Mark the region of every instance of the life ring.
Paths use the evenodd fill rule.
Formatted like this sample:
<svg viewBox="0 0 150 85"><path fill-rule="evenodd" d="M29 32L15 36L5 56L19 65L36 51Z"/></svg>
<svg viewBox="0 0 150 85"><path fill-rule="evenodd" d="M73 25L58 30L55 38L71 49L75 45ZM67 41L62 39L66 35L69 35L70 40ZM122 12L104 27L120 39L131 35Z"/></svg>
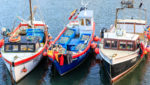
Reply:
<svg viewBox="0 0 150 85"><path fill-rule="evenodd" d="M11 37L10 36L9 42L19 42L21 40L21 36L15 35Z"/></svg>

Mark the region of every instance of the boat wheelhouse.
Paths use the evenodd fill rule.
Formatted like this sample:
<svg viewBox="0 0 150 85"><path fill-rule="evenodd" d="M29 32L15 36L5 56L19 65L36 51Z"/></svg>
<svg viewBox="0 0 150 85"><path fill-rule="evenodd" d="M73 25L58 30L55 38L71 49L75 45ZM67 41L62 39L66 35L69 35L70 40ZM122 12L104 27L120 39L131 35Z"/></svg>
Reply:
<svg viewBox="0 0 150 85"><path fill-rule="evenodd" d="M100 46L100 54L102 58L103 62L103 64L107 73L109 74L109 78L110 77L112 82L116 81L118 79L124 75L128 72L134 67L136 67L134 66L138 64L136 63L139 63L142 58L139 54L140 50L140 40L139 35L135 34L127 33L125 31L121 30L117 30L116 32L106 32L104 35L103 43L102 43L98 46Z"/></svg>
<svg viewBox="0 0 150 85"><path fill-rule="evenodd" d="M90 47L91 43L93 40L95 29L95 25L93 17L93 11L91 10L82 10L79 14L77 20L73 21L70 22L58 36L54 41L54 44L50 44L52 45L48 48L47 53L50 59L53 63L57 70L60 75L63 75L67 73L75 68L81 64L86 58L90 51Z"/></svg>

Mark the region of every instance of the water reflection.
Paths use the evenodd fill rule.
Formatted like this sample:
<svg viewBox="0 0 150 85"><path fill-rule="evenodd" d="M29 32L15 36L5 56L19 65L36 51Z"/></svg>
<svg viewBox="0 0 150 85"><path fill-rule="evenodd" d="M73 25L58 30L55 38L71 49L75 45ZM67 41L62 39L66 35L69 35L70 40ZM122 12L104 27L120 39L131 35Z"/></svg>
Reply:
<svg viewBox="0 0 150 85"><path fill-rule="evenodd" d="M43 76L44 73L47 69L48 65L47 66L48 63L47 58L44 58L34 70L30 73L28 74L30 75L28 75L19 82L18 81L17 85L40 85L40 80Z"/></svg>
<svg viewBox="0 0 150 85"><path fill-rule="evenodd" d="M8 71L5 65L0 58L0 85L11 85L11 80L10 82L11 79L8 72L6 71Z"/></svg>

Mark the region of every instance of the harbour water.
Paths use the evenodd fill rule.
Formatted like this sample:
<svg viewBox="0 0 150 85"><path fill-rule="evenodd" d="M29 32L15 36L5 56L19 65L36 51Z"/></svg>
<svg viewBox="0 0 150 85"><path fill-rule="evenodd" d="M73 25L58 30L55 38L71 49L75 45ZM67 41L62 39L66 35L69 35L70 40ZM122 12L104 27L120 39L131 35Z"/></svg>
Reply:
<svg viewBox="0 0 150 85"><path fill-rule="evenodd" d="M85 62L78 68L72 72L62 77L59 76L52 68L53 68L50 62L45 59L38 65L36 69L35 69L28 75L17 84L18 85L110 85L109 81L103 68L100 62L100 55L95 56L97 55L90 54ZM50 32L54 39L68 22L68 19L70 14L74 9L82 7L81 6L81 0L33 0L33 5L37 4L39 8L40 6L40 12L38 8L36 15L35 13L36 18L38 18L37 13L42 18L49 27L49 34ZM0 0L0 28L4 27L8 28L12 30L14 27L18 25L20 21L17 17L18 15L26 20L29 18L29 9L28 0ZM88 9L90 9L94 10L94 17L96 25L96 35L100 36L99 35L99 31L104 27L107 28L111 27L109 26L114 23L115 18L116 8L120 7L120 4L121 0L89 0L90 2L88 6ZM134 70L131 72L125 77L118 82L115 83L115 85L150 85L150 56L147 56L143 62ZM0 85L11 85L11 79L9 73L1 59L0 60ZM150 0L143 0L143 7L147 9L148 20L148 24L150 24L150 8L149 6ZM138 6L141 0L135 0L135 6ZM1 34L0 38L2 38Z"/></svg>

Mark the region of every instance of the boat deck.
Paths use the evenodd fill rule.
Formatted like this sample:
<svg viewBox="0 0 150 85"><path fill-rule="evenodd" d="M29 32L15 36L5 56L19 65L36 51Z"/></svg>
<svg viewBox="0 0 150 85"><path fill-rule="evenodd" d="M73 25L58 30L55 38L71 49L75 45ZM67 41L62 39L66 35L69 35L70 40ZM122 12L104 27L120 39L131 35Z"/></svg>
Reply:
<svg viewBox="0 0 150 85"><path fill-rule="evenodd" d="M102 58L106 60L110 63L116 63L128 60L134 58L134 57L139 55L138 54L139 49L138 49L134 51L125 51L110 49L105 49L103 48L103 44L99 44L100 49L100 53L101 52L103 56L100 57L104 57Z"/></svg>

